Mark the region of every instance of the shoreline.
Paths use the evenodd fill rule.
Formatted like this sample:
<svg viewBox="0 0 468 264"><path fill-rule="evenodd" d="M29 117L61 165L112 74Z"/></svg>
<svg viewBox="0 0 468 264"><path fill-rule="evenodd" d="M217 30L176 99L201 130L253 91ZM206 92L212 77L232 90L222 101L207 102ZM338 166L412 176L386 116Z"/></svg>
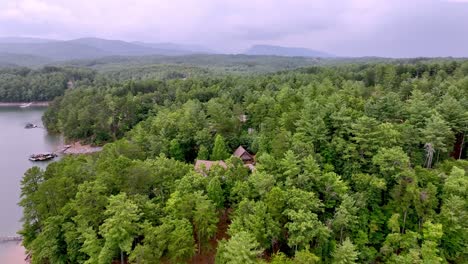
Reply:
<svg viewBox="0 0 468 264"><path fill-rule="evenodd" d="M49 106L50 102L51 101L46 101L42 102L0 102L0 107L20 106L27 104L31 104L28 106Z"/></svg>
<svg viewBox="0 0 468 264"><path fill-rule="evenodd" d="M65 155L71 155L86 154L90 154L102 151L103 147L99 147L88 145L83 145L79 142L73 142L70 144L66 144L60 147L61 151L60 152Z"/></svg>

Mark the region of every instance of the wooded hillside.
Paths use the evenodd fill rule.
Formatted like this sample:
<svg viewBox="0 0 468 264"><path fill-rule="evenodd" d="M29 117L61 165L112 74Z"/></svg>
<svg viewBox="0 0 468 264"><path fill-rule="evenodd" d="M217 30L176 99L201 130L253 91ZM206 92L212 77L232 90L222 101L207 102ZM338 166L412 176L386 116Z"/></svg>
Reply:
<svg viewBox="0 0 468 264"><path fill-rule="evenodd" d="M108 263L122 259L130 263L436 263L466 263L468 259L468 168L467 153L468 111L468 62L443 61L433 63L367 64L304 68L299 70L266 75L198 77L82 85L56 98L44 116L46 126L70 139L106 144L102 152L91 156L66 157L42 170L36 167L26 172L22 184L21 205L24 209L23 242L34 263ZM232 154L240 145L255 156L253 170ZM207 170L194 169L195 160L220 161Z"/></svg>

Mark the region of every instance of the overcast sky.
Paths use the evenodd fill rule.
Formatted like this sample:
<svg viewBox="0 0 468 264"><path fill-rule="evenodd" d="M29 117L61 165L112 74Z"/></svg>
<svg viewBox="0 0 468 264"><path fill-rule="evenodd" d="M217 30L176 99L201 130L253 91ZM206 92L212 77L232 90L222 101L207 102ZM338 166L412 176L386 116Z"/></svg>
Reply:
<svg viewBox="0 0 468 264"><path fill-rule="evenodd" d="M171 42L203 45L219 51L230 52L241 52L253 44L267 44L303 47L319 50L343 56L378 56L401 57L430 56L468 56L468 0L0 0L0 36L21 36L66 39L85 37L97 37L132 41Z"/></svg>

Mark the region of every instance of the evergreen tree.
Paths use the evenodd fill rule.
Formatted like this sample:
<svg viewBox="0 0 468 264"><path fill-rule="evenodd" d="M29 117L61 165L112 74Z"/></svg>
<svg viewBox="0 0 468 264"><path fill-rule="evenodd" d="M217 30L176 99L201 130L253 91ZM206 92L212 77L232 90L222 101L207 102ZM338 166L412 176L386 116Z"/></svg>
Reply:
<svg viewBox="0 0 468 264"><path fill-rule="evenodd" d="M348 237L342 244L338 246L332 254L333 259L332 263L335 264L352 264L357 263L357 261L359 253L357 252L355 247Z"/></svg>
<svg viewBox="0 0 468 264"><path fill-rule="evenodd" d="M197 160L208 160L209 158L209 152L207 148L203 145L201 145L198 151L197 158Z"/></svg>
<svg viewBox="0 0 468 264"><path fill-rule="evenodd" d="M252 235L247 232L241 231L241 232L234 234L228 241L224 240L221 241L217 251L215 263L218 264L237 264L241 263L248 264L253 264L257 263L257 259L262 251L259 244Z"/></svg>
<svg viewBox="0 0 468 264"><path fill-rule="evenodd" d="M115 258L114 253L116 250L120 251L120 255L121 263L124 264L124 253L130 253L134 239L138 233L138 227L137 223L141 216L138 206L129 199L125 193L114 196L109 197L109 204L105 212L108 217L101 226L100 233L103 237L105 242L99 256L99 263L109 263Z"/></svg>
<svg viewBox="0 0 468 264"><path fill-rule="evenodd" d="M230 154L228 150L223 137L219 134L217 134L215 138L214 146L210 158L212 160L224 160L230 157Z"/></svg>
<svg viewBox="0 0 468 264"><path fill-rule="evenodd" d="M209 198L215 205L217 209L220 209L224 207L225 198L224 195L224 191L223 191L219 177L213 177L209 182L207 188L207 194Z"/></svg>

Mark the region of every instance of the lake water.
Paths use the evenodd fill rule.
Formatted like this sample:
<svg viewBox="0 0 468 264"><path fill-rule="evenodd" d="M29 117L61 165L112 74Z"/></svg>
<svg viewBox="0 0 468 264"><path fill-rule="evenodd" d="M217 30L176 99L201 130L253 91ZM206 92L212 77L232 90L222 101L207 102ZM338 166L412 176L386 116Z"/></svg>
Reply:
<svg viewBox="0 0 468 264"><path fill-rule="evenodd" d="M45 107L31 107L27 108L11 107L0 107L0 236L14 236L21 227L20 221L22 214L22 210L17 204L19 200L20 190L20 182L25 171L32 166L37 165L41 167L45 167L46 163L34 163L28 160L29 155L34 153L49 152L57 150L61 143L61 138L56 135L51 135L43 128L41 120L42 115L45 110ZM17 264L24 264L24 249L18 243L0 243L0 263ZM38 125L40 128L28 129L24 128L25 124L29 122Z"/></svg>

